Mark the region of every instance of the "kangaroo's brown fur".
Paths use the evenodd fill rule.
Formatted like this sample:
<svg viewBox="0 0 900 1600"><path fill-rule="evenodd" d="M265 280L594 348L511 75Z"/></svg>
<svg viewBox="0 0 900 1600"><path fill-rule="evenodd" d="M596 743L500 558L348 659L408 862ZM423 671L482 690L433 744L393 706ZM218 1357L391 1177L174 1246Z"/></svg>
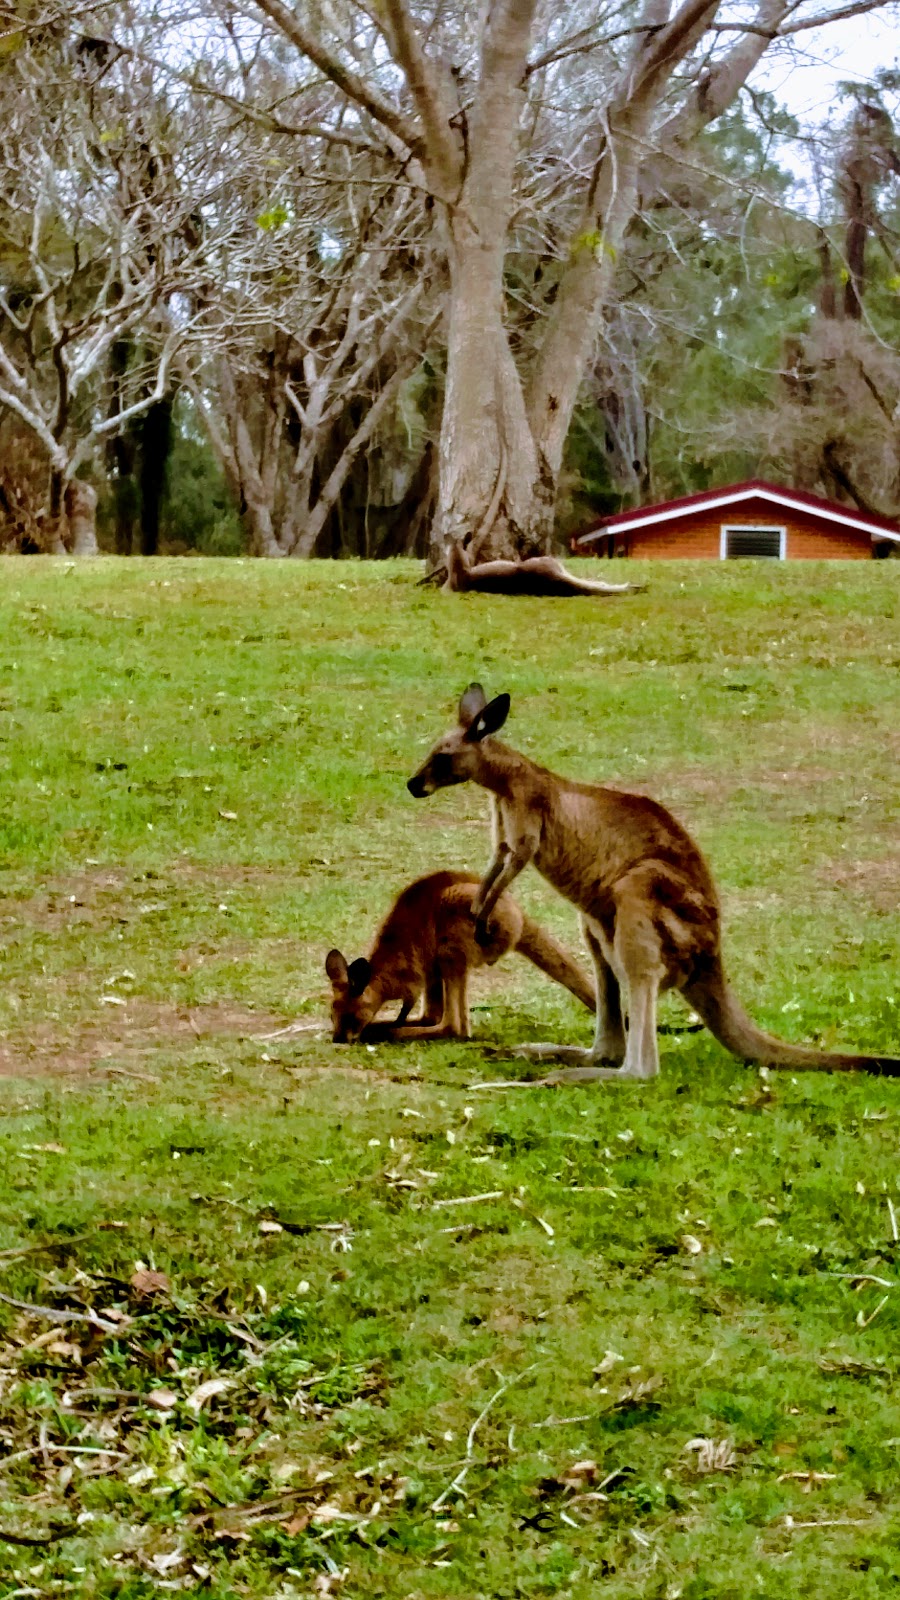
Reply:
<svg viewBox="0 0 900 1600"><path fill-rule="evenodd" d="M522 561L498 560L472 564L459 544L453 542L448 549L445 588L456 591L476 591L494 594L518 594L544 597L610 595L642 591L645 585L631 583L613 584L581 578L569 572L557 558L550 556L531 557Z"/></svg>
<svg viewBox="0 0 900 1600"><path fill-rule="evenodd" d="M662 989L680 989L718 1040L737 1056L770 1066L900 1074L900 1058L826 1052L788 1044L760 1030L746 1014L726 981L721 958L719 902L712 877L700 850L677 820L653 799L559 777L492 737L506 721L510 697L503 694L488 704L480 685L473 683L461 698L458 726L438 742L407 788L417 798L454 783L473 781L490 792L494 800L495 851L475 904L479 937L497 899L529 862L582 911L582 929L595 965L597 984L597 1030L591 1049L527 1046L529 1056L576 1065L543 1081L651 1079L659 1070L656 1030L657 996ZM621 990L627 995L628 1028L626 1037Z"/></svg>
<svg viewBox="0 0 900 1600"><path fill-rule="evenodd" d="M557 942L526 915L509 895L501 894L493 905L490 923L477 943L473 905L480 884L476 875L443 870L417 880L401 892L377 932L370 955L349 964L337 949L329 952L325 967L332 984L332 1021L334 1042L353 1042L361 1037L395 1040L453 1037L470 1038L467 979L470 969L492 964L514 949L568 989L593 1012L595 1003L592 984ZM394 1022L375 1022L384 1004L396 1001L402 1006ZM406 1020L420 997L424 997L423 1015L414 1021Z"/></svg>

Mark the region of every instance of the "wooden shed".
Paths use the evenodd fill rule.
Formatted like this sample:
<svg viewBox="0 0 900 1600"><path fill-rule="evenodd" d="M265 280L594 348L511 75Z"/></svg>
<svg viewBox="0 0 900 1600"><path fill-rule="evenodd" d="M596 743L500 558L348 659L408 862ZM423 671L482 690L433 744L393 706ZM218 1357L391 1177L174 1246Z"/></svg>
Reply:
<svg viewBox="0 0 900 1600"><path fill-rule="evenodd" d="M867 559L900 551L900 528L897 523L812 495L756 479L603 518L572 540L573 553L656 559Z"/></svg>

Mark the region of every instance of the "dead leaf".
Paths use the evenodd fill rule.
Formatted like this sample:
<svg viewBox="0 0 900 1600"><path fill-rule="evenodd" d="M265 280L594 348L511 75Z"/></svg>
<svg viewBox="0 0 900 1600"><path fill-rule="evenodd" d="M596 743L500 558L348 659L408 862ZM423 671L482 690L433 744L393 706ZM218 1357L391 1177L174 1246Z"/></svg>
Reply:
<svg viewBox="0 0 900 1600"><path fill-rule="evenodd" d="M132 1275L129 1281L130 1286L136 1295L142 1298L149 1298L156 1295L169 1293L171 1286L170 1280L164 1273L146 1268L139 1268Z"/></svg>
<svg viewBox="0 0 900 1600"><path fill-rule="evenodd" d="M275 1235L285 1232L282 1224L273 1220L264 1220L258 1224L258 1232L263 1235Z"/></svg>
<svg viewBox="0 0 900 1600"><path fill-rule="evenodd" d="M306 1530L309 1525L311 1519L309 1511L303 1511L295 1514L288 1521L281 1524L283 1531L292 1537Z"/></svg>
<svg viewBox="0 0 900 1600"><path fill-rule="evenodd" d="M202 1384L187 1397L184 1405L197 1416L209 1401L233 1387L232 1381L221 1378L212 1378Z"/></svg>
<svg viewBox="0 0 900 1600"><path fill-rule="evenodd" d="M233 821L238 820L238 814L229 810L219 810L218 812L219 817L224 820Z"/></svg>
<svg viewBox="0 0 900 1600"><path fill-rule="evenodd" d="M855 1377L865 1377L873 1375L882 1376L888 1376L885 1366L848 1358L820 1358L817 1364L824 1373L845 1375Z"/></svg>
<svg viewBox="0 0 900 1600"><path fill-rule="evenodd" d="M56 1339L45 1347L49 1353L71 1361L79 1367L82 1363L82 1349L80 1345L61 1339Z"/></svg>
<svg viewBox="0 0 900 1600"><path fill-rule="evenodd" d="M664 1385L664 1378L660 1375L651 1375L645 1380L638 1382L631 1379L613 1403L612 1409L626 1409L634 1407L645 1406L649 1408L658 1407L658 1402L651 1397Z"/></svg>
<svg viewBox="0 0 900 1600"><path fill-rule="evenodd" d="M699 1255L703 1250L702 1244L694 1235L688 1234L684 1234L680 1236L680 1244L683 1251L688 1254L693 1255Z"/></svg>
<svg viewBox="0 0 900 1600"><path fill-rule="evenodd" d="M178 1402L179 1396L173 1391L164 1387L150 1391L145 1398L147 1403L155 1409L161 1411L171 1410Z"/></svg>
<svg viewBox="0 0 900 1600"><path fill-rule="evenodd" d="M169 1553L161 1553L148 1557L147 1564L160 1574L165 1574L182 1564L185 1558L183 1550L179 1547Z"/></svg>
<svg viewBox="0 0 900 1600"><path fill-rule="evenodd" d="M616 1364L621 1362L624 1358L612 1350L607 1350L601 1360L593 1369L593 1375L595 1378L607 1374Z"/></svg>
<svg viewBox="0 0 900 1600"><path fill-rule="evenodd" d="M690 1440L684 1447L685 1451L695 1451L697 1456L696 1465L697 1472L704 1474L731 1470L735 1466L736 1456L730 1439L713 1440L701 1436Z"/></svg>
<svg viewBox="0 0 900 1600"><path fill-rule="evenodd" d="M349 1574L349 1566L332 1573L319 1573L312 1582L313 1593L317 1596L327 1597L332 1595L344 1582Z"/></svg>
<svg viewBox="0 0 900 1600"><path fill-rule="evenodd" d="M348 1512L333 1504L326 1503L317 1507L312 1511L310 1520L315 1525L340 1521L355 1522L359 1520L357 1513Z"/></svg>

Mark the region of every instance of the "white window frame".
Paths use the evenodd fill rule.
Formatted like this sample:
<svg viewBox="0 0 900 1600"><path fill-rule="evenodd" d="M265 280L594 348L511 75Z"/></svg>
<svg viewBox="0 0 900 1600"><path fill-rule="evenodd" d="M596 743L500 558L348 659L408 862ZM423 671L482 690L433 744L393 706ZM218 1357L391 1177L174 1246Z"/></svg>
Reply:
<svg viewBox="0 0 900 1600"><path fill-rule="evenodd" d="M771 533L776 531L779 535L779 553L777 559L786 560L786 527L758 522L740 524L724 523L720 525L720 560L733 559L728 557L728 535L733 532L741 532L749 530Z"/></svg>

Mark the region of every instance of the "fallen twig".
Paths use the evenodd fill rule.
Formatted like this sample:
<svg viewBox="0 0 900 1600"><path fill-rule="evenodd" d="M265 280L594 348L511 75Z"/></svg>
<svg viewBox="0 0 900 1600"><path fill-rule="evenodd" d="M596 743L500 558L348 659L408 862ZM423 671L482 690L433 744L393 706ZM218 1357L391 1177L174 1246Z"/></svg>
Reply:
<svg viewBox="0 0 900 1600"><path fill-rule="evenodd" d="M79 1243L93 1237L95 1229L90 1232L82 1233L19 1248L12 1248L0 1251L0 1262L11 1261L34 1254L49 1252L71 1245Z"/></svg>
<svg viewBox="0 0 900 1600"><path fill-rule="evenodd" d="M262 1035L252 1035L254 1042L268 1042L289 1036L306 1033L327 1031L327 1023L320 1020L301 1020L288 1025L278 1030Z"/></svg>
<svg viewBox="0 0 900 1600"><path fill-rule="evenodd" d="M896 1280L888 1280L874 1274L863 1272L848 1273L844 1272L834 1272L827 1275L831 1277L849 1281L854 1284L861 1284L870 1283L889 1289L897 1286Z"/></svg>
<svg viewBox="0 0 900 1600"><path fill-rule="evenodd" d="M73 1312L22 1301L0 1292L0 1301L17 1309L38 1317L61 1323L82 1322L98 1328L107 1333L112 1333L120 1330L123 1325L103 1318L91 1310L84 1312Z"/></svg>
<svg viewBox="0 0 900 1600"><path fill-rule="evenodd" d="M529 1088L537 1086L544 1086L544 1079L518 1079L514 1080L501 1080L469 1083L466 1090L499 1090Z"/></svg>
<svg viewBox="0 0 900 1600"><path fill-rule="evenodd" d="M580 1424L593 1420L597 1413L591 1413L559 1418L553 1417L527 1424L533 1428L550 1428L564 1426L570 1424Z"/></svg>
<svg viewBox="0 0 900 1600"><path fill-rule="evenodd" d="M868 1527L877 1519L871 1517L863 1519L840 1518L817 1521L795 1521L793 1517L787 1514L784 1519L784 1527L791 1531L823 1528L844 1527Z"/></svg>
<svg viewBox="0 0 900 1600"><path fill-rule="evenodd" d="M470 1428L467 1438L466 1459L460 1471L451 1483L431 1505L430 1509L434 1512L439 1511L451 1494L461 1487L474 1458L474 1444L477 1431L495 1403L513 1386L534 1370L536 1363L532 1363L520 1373L505 1381L490 1397Z"/></svg>
<svg viewBox="0 0 900 1600"><path fill-rule="evenodd" d="M432 1203L434 1209L466 1204L472 1204L500 1199L505 1197L505 1191L491 1191L484 1193L436 1200Z"/></svg>
<svg viewBox="0 0 900 1600"><path fill-rule="evenodd" d="M888 1302L889 1296L885 1295L874 1309L868 1316L864 1316L861 1311L856 1318L857 1326L863 1329L867 1328L877 1317Z"/></svg>
<svg viewBox="0 0 900 1600"><path fill-rule="evenodd" d="M77 1525L73 1523L63 1528L58 1528L48 1531L45 1535L36 1536L19 1534L0 1528L0 1542L29 1548L42 1547L72 1536L77 1532ZM37 1593L39 1591L25 1591Z"/></svg>
<svg viewBox="0 0 900 1600"><path fill-rule="evenodd" d="M108 1074L122 1077L144 1083L159 1084L160 1080L156 1075L140 1073L131 1070L107 1064L104 1060L97 1063L97 1064L97 1069Z"/></svg>

